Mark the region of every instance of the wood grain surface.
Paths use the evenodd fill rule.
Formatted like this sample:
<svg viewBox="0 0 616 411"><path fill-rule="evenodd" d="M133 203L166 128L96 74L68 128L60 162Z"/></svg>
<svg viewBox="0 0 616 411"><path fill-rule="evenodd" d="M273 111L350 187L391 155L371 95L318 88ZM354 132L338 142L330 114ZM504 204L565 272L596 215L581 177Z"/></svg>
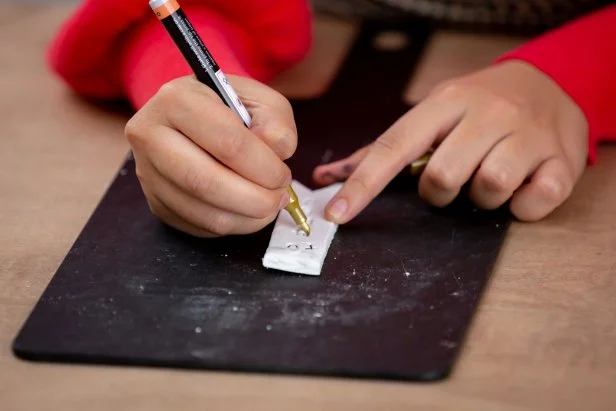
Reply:
<svg viewBox="0 0 616 411"><path fill-rule="evenodd" d="M9 345L113 177L129 147L122 136L126 116L92 106L70 94L62 83L48 73L44 63L44 48L62 20L70 11L70 6L25 7L0 5L0 15L15 13L13 21L0 20L0 256L0 410L165 410L173 408L231 410L460 410L616 410L616 146L601 148L599 164L587 171L568 203L540 224L513 224L454 374L443 383L418 384L132 368L28 363L14 358ZM322 21L318 22L315 49L306 62L277 80L276 87L298 96L323 91L353 35L353 24ZM508 39L495 44L484 38L475 43L466 36L458 37L446 32L445 43L458 51L446 58L434 42L406 95L421 95L435 80L433 75L450 76L482 65L515 41ZM458 71L442 68L443 61L459 61ZM442 66L430 71L430 59Z"/></svg>

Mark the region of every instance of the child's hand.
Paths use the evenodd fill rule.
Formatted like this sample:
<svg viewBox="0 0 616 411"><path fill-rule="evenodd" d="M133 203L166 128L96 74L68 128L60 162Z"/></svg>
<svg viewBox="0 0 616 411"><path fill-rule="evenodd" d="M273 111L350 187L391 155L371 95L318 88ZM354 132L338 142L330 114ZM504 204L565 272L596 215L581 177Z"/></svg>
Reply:
<svg viewBox="0 0 616 411"><path fill-rule="evenodd" d="M252 127L248 129L237 115L224 105L216 93L193 78L181 78L166 84L126 125L126 134L133 150L138 176L152 212L167 224L192 235L208 237L255 232L270 223L289 200L286 188L291 180L290 170L283 161L291 156L296 149L297 135L291 107L287 100L277 92L253 80L229 76L230 81L252 115Z"/></svg>
<svg viewBox="0 0 616 411"><path fill-rule="evenodd" d="M385 186L402 169L433 146L438 145L420 179L419 186L420 195L435 206L445 206L455 198L464 184L471 178L470 196L477 205L486 209L495 209L511 198L510 209L517 218L529 221L542 219L567 199L585 167L587 155L587 123L584 114L562 89L546 75L528 64L516 61L503 63L465 77L449 81L435 88L431 95L407 113L373 143L344 160L318 167L314 173L315 181L326 185L337 179L348 179L339 193L328 206L327 214L333 221L344 223L356 216Z"/></svg>

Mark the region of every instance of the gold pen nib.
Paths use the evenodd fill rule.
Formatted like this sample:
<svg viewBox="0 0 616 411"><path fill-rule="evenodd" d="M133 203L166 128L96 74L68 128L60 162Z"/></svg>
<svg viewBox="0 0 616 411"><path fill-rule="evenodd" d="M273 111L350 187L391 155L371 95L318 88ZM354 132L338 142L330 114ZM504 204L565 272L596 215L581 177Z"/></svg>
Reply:
<svg viewBox="0 0 616 411"><path fill-rule="evenodd" d="M430 152L425 154L411 163L410 165L410 169L411 175L416 176L421 174L426 167L431 157L431 153Z"/></svg>
<svg viewBox="0 0 616 411"><path fill-rule="evenodd" d="M285 208L290 214L297 226L303 230L309 237L311 230L304 212L303 211L300 206L298 198L291 186L286 187L290 197L289 204Z"/></svg>
<svg viewBox="0 0 616 411"><path fill-rule="evenodd" d="M302 222L300 225L301 229L305 232L307 236L309 236L311 232L310 226L306 223L308 222Z"/></svg>

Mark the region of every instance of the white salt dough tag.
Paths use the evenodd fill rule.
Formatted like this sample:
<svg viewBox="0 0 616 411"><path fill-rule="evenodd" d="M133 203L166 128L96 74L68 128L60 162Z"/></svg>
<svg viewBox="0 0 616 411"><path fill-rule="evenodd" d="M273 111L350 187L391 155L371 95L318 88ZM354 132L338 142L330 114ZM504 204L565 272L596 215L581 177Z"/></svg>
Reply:
<svg viewBox="0 0 616 411"><path fill-rule="evenodd" d="M337 224L330 222L324 218L324 210L326 205L343 185L339 183L318 190L312 191L296 181L292 181L292 187L298 196L301 206L305 213L311 228L311 236L306 236L304 232L298 228L286 209L281 211L275 224L270 242L263 259L263 265L267 268L308 275L320 275L326 255L337 228Z"/></svg>

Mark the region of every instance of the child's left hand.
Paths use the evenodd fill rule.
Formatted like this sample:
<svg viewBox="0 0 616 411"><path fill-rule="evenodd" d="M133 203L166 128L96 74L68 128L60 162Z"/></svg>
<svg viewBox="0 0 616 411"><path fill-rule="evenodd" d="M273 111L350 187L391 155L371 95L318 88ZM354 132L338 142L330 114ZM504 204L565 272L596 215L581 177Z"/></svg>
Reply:
<svg viewBox="0 0 616 411"><path fill-rule="evenodd" d="M318 183L329 184L337 180L348 179L325 212L330 220L343 224L354 218L406 166L434 146L438 145L420 179L419 192L424 199L436 206L445 206L455 198L464 184L471 179L470 196L477 205L486 209L495 209L511 199L510 209L519 220L532 221L542 219L567 199L585 167L587 156L587 121L581 109L552 79L532 66L522 62L509 61L440 85L423 101L402 117L372 144L359 150L348 158L316 168L313 176Z"/></svg>

